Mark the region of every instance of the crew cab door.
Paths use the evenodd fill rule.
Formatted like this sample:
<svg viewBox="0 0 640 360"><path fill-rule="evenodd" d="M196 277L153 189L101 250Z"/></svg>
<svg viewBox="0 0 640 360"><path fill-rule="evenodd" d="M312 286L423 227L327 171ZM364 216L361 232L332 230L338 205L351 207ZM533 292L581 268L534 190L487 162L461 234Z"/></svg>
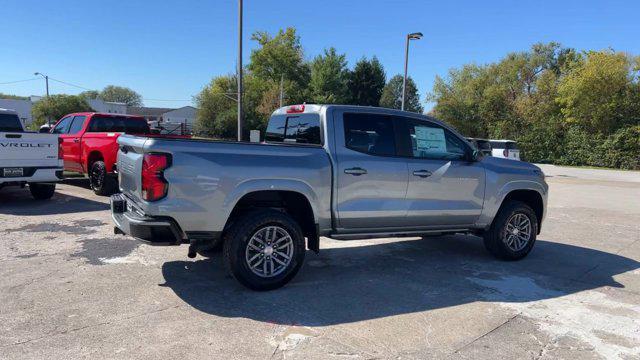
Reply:
<svg viewBox="0 0 640 360"><path fill-rule="evenodd" d="M68 140L69 162L69 170L81 172L83 171L82 163L82 136L87 117L84 114L75 116L66 136Z"/></svg>
<svg viewBox="0 0 640 360"><path fill-rule="evenodd" d="M372 229L402 226L406 215L405 198L408 180L406 159L397 156L396 132L393 118L387 115L345 110L337 110L334 114L335 141L337 165L336 184L336 210L340 229L365 231L365 229Z"/></svg>
<svg viewBox="0 0 640 360"><path fill-rule="evenodd" d="M409 118L399 118L398 123L402 124L399 140L402 154L406 157L408 168L407 210L406 225L413 227L445 228L472 225L480 215L483 207L485 184L485 169L481 164L470 160L472 149L466 141L447 129L434 122Z"/></svg>
<svg viewBox="0 0 640 360"><path fill-rule="evenodd" d="M74 147L73 142L73 137L68 134L73 121L74 116L72 114L61 119L54 127L51 132L55 134L58 134L61 142L61 148L63 152L64 169L68 171L75 171L74 168L72 159L74 157L72 153Z"/></svg>

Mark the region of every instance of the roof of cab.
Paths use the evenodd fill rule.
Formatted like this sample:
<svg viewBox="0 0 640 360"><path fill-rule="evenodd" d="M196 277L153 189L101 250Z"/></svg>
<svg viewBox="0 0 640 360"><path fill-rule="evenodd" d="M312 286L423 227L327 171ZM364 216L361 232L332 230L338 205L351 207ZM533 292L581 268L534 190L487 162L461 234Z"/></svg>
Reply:
<svg viewBox="0 0 640 360"><path fill-rule="evenodd" d="M3 108L0 108L0 113L5 114L16 114L17 116L17 112L15 110Z"/></svg>

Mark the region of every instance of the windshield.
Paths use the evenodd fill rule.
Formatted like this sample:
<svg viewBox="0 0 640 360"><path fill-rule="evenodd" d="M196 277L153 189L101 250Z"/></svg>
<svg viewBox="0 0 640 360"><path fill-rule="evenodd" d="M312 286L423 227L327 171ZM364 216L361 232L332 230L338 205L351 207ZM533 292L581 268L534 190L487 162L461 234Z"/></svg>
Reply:
<svg viewBox="0 0 640 360"><path fill-rule="evenodd" d="M149 126L145 120L141 118L136 118L120 116L101 116L97 115L93 116L88 130L90 132L122 132L130 134L146 134L150 133Z"/></svg>
<svg viewBox="0 0 640 360"><path fill-rule="evenodd" d="M22 125L17 115L13 114L0 114L0 132L23 132Z"/></svg>

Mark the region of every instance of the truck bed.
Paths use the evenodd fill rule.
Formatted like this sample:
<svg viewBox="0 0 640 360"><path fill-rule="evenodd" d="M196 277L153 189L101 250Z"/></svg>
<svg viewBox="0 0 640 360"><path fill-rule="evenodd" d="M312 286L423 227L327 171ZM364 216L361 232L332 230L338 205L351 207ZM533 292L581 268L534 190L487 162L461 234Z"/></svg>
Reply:
<svg viewBox="0 0 640 360"><path fill-rule="evenodd" d="M320 228L330 228L332 171L329 157L324 147L309 145L244 143L195 139L172 139L123 135L118 140L120 147L118 162L120 188L125 196L146 215L159 217L171 215L178 223L194 232L221 232L230 213L239 199L256 188L287 191L296 190L308 197L318 208L313 211L318 215ZM166 198L153 202L143 201L141 194L141 172L144 153L167 153L172 155L172 166L163 172L169 186ZM210 216L202 217L203 212ZM218 213L211 213L213 208Z"/></svg>

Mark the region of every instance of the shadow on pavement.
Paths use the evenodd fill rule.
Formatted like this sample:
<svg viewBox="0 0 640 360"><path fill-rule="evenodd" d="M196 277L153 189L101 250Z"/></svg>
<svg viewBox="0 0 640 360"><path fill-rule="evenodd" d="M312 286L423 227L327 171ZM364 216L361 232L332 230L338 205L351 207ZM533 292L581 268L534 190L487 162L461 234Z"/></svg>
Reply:
<svg viewBox="0 0 640 360"><path fill-rule="evenodd" d="M361 246L322 249L319 256L307 251L306 264L296 278L282 289L261 293L248 290L225 274L220 254L211 259L194 261L177 261L165 263L162 269L166 283L161 285L169 287L184 301L200 311L218 316L247 318L259 321L291 325L320 326L354 322L447 307L480 301L524 302L553 298L603 286L624 287L613 279L614 275L637 269L640 265L637 261L617 255L586 248L540 240L528 258L517 262L498 261L486 253L480 240L476 237L457 235Z"/></svg>
<svg viewBox="0 0 640 360"><path fill-rule="evenodd" d="M0 214L13 215L33 216L74 213L100 211L109 210L110 204L92 200L85 198L69 195L57 191L50 200L34 200L31 195L28 188L22 189L18 187L8 187L0 190Z"/></svg>

